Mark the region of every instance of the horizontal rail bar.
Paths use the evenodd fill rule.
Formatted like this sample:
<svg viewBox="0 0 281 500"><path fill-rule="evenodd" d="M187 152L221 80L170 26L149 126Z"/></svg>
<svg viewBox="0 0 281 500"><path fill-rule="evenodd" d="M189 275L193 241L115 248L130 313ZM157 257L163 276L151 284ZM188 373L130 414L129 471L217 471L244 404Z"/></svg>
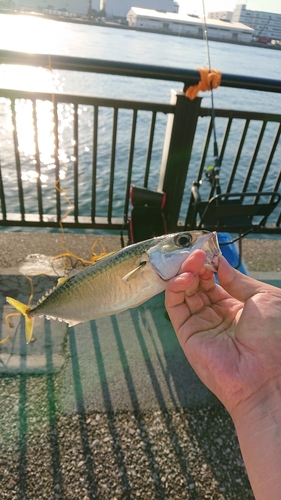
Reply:
<svg viewBox="0 0 281 500"><path fill-rule="evenodd" d="M123 218L113 217L112 218L110 223L107 217L96 217L94 221L89 216L79 216L75 221L75 217L70 215L60 221L57 220L56 216L45 214L41 222L37 214L26 214L24 221L19 219L19 213L7 213L6 219L0 218L0 226L38 227L56 228L61 229L61 223L64 228L102 229L117 230L123 229L128 226L127 222L125 225Z"/></svg>
<svg viewBox="0 0 281 500"><path fill-rule="evenodd" d="M86 96L82 96L75 94L71 94L55 93L56 103L66 103L97 106L102 107L118 108L134 110L149 111L154 111L161 112L165 114L174 113L175 106L170 104L150 102L114 99ZM44 101L45 100L53 101L54 94L50 93L22 91L23 90L4 89L0 88L0 96L9 99L28 99L33 100L35 99Z"/></svg>
<svg viewBox="0 0 281 500"><path fill-rule="evenodd" d="M148 64L126 63L127 62L74 57L61 55L35 54L4 50L0 50L0 64L6 64L36 66L44 67L48 69L55 69L108 74L133 77L170 81L177 81L182 82L185 86L196 84L200 79L200 74L198 70L192 70L179 68L147 65ZM281 93L281 81L271 79L228 74L222 74L221 86L240 88L251 90Z"/></svg>
<svg viewBox="0 0 281 500"><path fill-rule="evenodd" d="M152 111L162 112L165 114L174 113L175 106L172 104L159 103L118 99L105 98L99 97L83 96L75 94L71 94L55 93L57 103L86 104L95 106L104 107L128 109L135 109L143 111ZM271 121L281 123L281 114L275 114L271 113L237 110L232 110L216 108L216 116L222 118L233 118L246 119L267 121ZM53 94L44 92L33 92L20 90L6 89L0 88L0 97L9 98L37 100L53 100ZM211 117L211 108L204 107L200 107L199 116L202 117Z"/></svg>
<svg viewBox="0 0 281 500"><path fill-rule="evenodd" d="M63 228L74 229L78 229L116 230L118 231L128 229L129 224L124 222L123 218L112 218L111 222L109 222L107 217L96 217L95 221L93 222L90 217L82 216L78 217L78 222L75 222L74 217L68 217L62 221ZM43 221L39 221L37 215L27 214L26 216L26 220L24 221L18 219L18 214L7 214L7 219L0 219L0 227L37 227L56 228L61 230L60 222L56 221L50 216L45 216ZM280 225L281 217L279 223L270 223L265 226L261 227L257 224L254 228L254 234L280 234ZM182 232L184 225L184 221L177 223L177 230ZM226 225L216 226L216 231L226 231ZM241 228L239 225L230 227L233 232L238 232Z"/></svg>
<svg viewBox="0 0 281 500"><path fill-rule="evenodd" d="M237 119L235 118L248 120L267 121L281 123L281 114L276 114L263 112L259 112L239 110L232 110L216 108L216 117L232 119ZM212 117L212 112L211 108L201 107L199 114L200 117Z"/></svg>

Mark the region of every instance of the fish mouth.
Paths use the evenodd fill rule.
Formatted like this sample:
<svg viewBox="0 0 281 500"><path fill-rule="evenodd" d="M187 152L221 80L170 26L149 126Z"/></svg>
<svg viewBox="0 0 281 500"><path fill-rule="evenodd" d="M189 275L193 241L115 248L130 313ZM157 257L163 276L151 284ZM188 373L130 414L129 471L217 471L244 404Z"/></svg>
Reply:
<svg viewBox="0 0 281 500"><path fill-rule="evenodd" d="M218 270L218 257L221 253L221 251L219 245L216 231L204 235L206 239L201 247L201 249L205 251L206 255L206 261L204 265L205 268L215 272Z"/></svg>

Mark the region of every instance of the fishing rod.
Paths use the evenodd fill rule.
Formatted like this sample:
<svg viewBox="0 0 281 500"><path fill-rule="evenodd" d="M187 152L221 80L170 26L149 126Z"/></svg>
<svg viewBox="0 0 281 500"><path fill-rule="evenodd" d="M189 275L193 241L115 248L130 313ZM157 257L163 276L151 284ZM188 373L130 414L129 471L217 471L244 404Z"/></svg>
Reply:
<svg viewBox="0 0 281 500"><path fill-rule="evenodd" d="M216 194L221 194L221 189L219 181L220 167L221 166L220 161L218 149L216 129L215 118L215 113L214 98L212 82L210 82L211 100L211 122L214 140L213 144L214 160L214 165L208 166L206 172L206 176L212 186L211 197L215 189ZM206 1L202 0L203 12L204 28L204 32L206 44L207 52L208 68L210 74L211 72L211 61L209 44L208 35L208 31L206 19L205 2Z"/></svg>
<svg viewBox="0 0 281 500"><path fill-rule="evenodd" d="M217 136L216 131L214 98L213 87L212 83L210 80L211 102L211 121L213 136L213 142L214 164L207 167L206 172L206 179L211 183L211 189L210 198L212 198L215 190L217 195L221 195L220 176L220 172L221 164L218 149ZM209 42L208 35L208 29L206 19L205 2L206 1L202 0L203 13L204 31L207 52L207 56L208 68L210 74L211 72L211 62ZM239 267L241 260L241 253L242 249L241 244L241 240L248 234L253 232L253 227L235 238L231 238L231 240L226 242L220 242L221 246L225 245L229 245L238 241L239 245L239 261L237 267ZM219 203L219 200L217 199L216 203Z"/></svg>

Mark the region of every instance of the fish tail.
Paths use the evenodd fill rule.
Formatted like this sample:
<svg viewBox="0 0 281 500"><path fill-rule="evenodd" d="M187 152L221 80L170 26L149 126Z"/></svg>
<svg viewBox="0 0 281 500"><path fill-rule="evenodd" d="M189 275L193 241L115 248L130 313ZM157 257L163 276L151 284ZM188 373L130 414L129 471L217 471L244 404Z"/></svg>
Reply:
<svg viewBox="0 0 281 500"><path fill-rule="evenodd" d="M28 345L32 337L34 322L34 318L30 317L28 314L30 307L12 298L8 297L6 297L7 302L18 310L20 313L24 315L25 319L25 323L26 341Z"/></svg>

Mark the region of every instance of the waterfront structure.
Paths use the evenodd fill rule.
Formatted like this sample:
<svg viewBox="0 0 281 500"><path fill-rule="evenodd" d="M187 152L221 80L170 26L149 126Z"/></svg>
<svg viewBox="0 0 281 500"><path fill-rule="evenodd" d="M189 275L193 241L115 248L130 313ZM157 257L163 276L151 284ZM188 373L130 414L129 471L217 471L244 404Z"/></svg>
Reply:
<svg viewBox="0 0 281 500"><path fill-rule="evenodd" d="M168 12L163 12L155 10L132 7L127 14L128 25L132 27L155 30L184 36L199 37L203 37L203 29L204 23L203 18L193 15L184 15ZM207 19L208 35L210 39L247 43L251 42L254 30L251 28L240 23L234 22L223 21L215 19Z"/></svg>
<svg viewBox="0 0 281 500"><path fill-rule="evenodd" d="M106 12L107 17L125 17L132 6L148 9L152 9L171 12L178 12L178 5L172 0L117 0L101 0L102 6Z"/></svg>
<svg viewBox="0 0 281 500"><path fill-rule="evenodd" d="M237 4L232 16L232 20L242 22L253 28L255 31L255 36L258 41L270 42L272 40L277 40L281 41L281 14L259 11L247 10L245 4Z"/></svg>
<svg viewBox="0 0 281 500"><path fill-rule="evenodd" d="M246 4L237 4L232 14L226 11L212 12L208 12L208 19L219 19L226 18L234 22L240 22L254 29L254 37L259 41L265 43L269 43L272 41L281 41L281 14L262 11L247 10Z"/></svg>
<svg viewBox="0 0 281 500"><path fill-rule="evenodd" d="M89 0L26 0L13 0L13 5L15 9L25 9L37 11L44 11L48 10L55 11L64 11L67 13L72 13L85 15L88 14L90 3L91 3L92 9L99 11L100 9L100 0L92 0L89 3Z"/></svg>
<svg viewBox="0 0 281 500"><path fill-rule="evenodd" d="M155 93L156 81L160 80L186 87L197 84L200 78L199 70L188 70L186 60L182 68L66 56L52 54L51 63L56 70L65 70L71 80L73 72L84 72L76 84L82 88L77 94L46 93L6 88L0 88L0 98L6 101L0 120L5 142L1 158L0 225L6 227L32 227L59 228L62 220L64 228L100 230L127 230L131 210L130 201L130 187L133 181L140 185L139 209L147 203L157 210L158 204L144 194L147 189L160 192L161 202L166 192L164 211L168 232L197 229L204 224L203 228L232 233L253 229L255 233L281 234L280 201L281 203L278 145L281 117L277 110L281 89L280 81L269 78L224 74L221 83L225 93L224 106L216 108L216 120L223 135L221 149L227 152L225 175L221 178L222 196L214 198L213 181L200 183L205 177L205 169L213 160L210 144L212 121L209 97L207 107L200 97L190 101L182 90L170 92L170 102L149 98L149 92ZM119 98L106 96L106 92L100 97L85 94L84 74L101 73L103 85L109 89L120 83ZM19 65L18 80L22 73L20 67L32 65L31 54L0 50L0 60L6 65ZM63 170L67 174L60 188L68 190L73 209L63 217L65 202L54 184ZM49 53L35 55L34 67L48 68L50 64ZM247 89L247 96L241 97L243 105L241 111L235 93L228 89ZM142 98L134 94L136 87L135 78L139 79ZM259 100L263 100L264 112L257 112ZM229 49L220 47L221 56L227 56ZM254 175L256 192L249 183ZM244 46L243 51L249 56L250 49ZM64 160L59 153L58 143L63 151ZM38 102L43 99L46 104L43 108ZM126 77L124 87L119 77ZM158 217L149 219L149 223L158 220ZM15 106L16 101L21 101L22 106ZM70 126L69 115L70 106L72 111ZM268 49L264 57L271 57ZM95 38L89 34L89 42ZM270 112L275 105L276 113Z"/></svg>
<svg viewBox="0 0 281 500"><path fill-rule="evenodd" d="M208 18L211 19L215 19L232 21L232 17L233 13L232 11L219 11L215 12L212 12L208 13Z"/></svg>

